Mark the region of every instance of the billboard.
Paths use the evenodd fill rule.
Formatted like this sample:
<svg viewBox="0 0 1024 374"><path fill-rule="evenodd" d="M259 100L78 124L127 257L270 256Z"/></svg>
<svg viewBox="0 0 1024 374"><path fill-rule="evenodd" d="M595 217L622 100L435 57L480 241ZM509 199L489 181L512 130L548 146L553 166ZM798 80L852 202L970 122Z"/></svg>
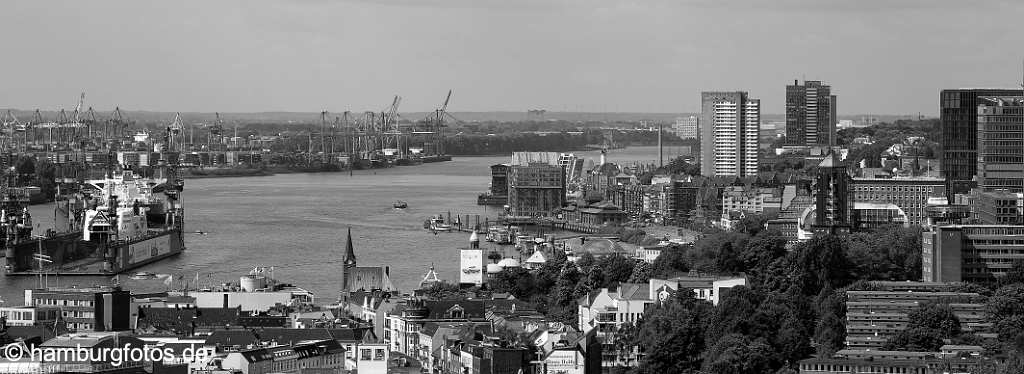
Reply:
<svg viewBox="0 0 1024 374"><path fill-rule="evenodd" d="M460 284L471 284L479 286L483 284L485 271L483 250L479 249L464 249L460 251Z"/></svg>

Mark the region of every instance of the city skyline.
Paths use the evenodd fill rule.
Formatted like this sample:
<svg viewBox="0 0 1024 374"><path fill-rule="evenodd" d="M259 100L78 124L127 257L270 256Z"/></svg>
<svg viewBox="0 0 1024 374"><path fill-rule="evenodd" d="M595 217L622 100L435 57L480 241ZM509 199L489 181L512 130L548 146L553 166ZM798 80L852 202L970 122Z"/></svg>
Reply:
<svg viewBox="0 0 1024 374"><path fill-rule="evenodd" d="M7 35L23 35L6 45L10 72L0 102L17 109L73 107L74 98L84 90L92 106L158 111L204 112L317 111L327 108L370 109L382 107L396 93L405 99L403 111L427 111L437 106L448 88L456 91L451 109L458 111L528 111L697 113L700 91L744 90L764 100L764 113L784 113L785 85L794 79L827 81L844 100L839 114L939 114L936 98L941 89L963 87L1015 87L1020 77L1020 54L991 45L1017 45L1023 36L1001 30L1024 5L1010 1L985 3L985 7L949 1L879 3L791 0L768 5L755 2L720 4L709 1L632 3L615 1L583 2L373 2L303 2L136 4L129 2L71 3L8 2L8 20L0 28ZM899 101L875 94L882 85L894 88ZM807 28L836 31L812 35ZM959 22L982 17L987 22ZM817 51L803 57L802 50Z"/></svg>

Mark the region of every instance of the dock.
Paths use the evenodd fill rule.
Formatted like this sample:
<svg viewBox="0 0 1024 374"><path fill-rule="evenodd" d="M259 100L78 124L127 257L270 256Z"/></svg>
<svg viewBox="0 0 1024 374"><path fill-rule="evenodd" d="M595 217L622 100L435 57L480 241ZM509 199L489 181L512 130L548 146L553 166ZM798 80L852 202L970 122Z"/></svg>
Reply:
<svg viewBox="0 0 1024 374"><path fill-rule="evenodd" d="M449 212L445 215L441 215L451 227L450 232L470 233L474 231L481 232L487 232L491 227L504 228L510 226L534 226L546 228L553 230L561 230L587 234L595 234L600 230L601 226L587 224L575 222L569 222L563 219L547 217L512 216L500 216L495 219L484 217L482 221L480 214L466 214L462 215Z"/></svg>

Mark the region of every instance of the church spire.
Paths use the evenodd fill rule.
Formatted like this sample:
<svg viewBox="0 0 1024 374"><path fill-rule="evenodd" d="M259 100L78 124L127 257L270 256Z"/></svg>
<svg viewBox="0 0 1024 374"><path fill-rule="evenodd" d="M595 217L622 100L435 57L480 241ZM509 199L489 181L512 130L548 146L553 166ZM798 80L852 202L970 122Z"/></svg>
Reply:
<svg viewBox="0 0 1024 374"><path fill-rule="evenodd" d="M346 244L346 251L344 255L343 261L345 265L356 265L356 257L354 251L351 234L351 229L349 226L348 230Z"/></svg>

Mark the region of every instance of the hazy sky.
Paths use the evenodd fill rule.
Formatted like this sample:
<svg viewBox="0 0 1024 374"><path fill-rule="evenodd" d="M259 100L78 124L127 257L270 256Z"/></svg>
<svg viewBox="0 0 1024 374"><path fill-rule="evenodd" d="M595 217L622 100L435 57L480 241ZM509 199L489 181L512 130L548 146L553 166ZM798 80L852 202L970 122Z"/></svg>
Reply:
<svg viewBox="0 0 1024 374"><path fill-rule="evenodd" d="M937 114L939 89L972 86L1014 87L1020 84L1024 41L1019 19L1024 13L1024 0L901 0L496 0L252 1L49 1L27 0L0 3L3 67L0 88L0 107L53 109L73 106L82 90L86 92L86 104L106 110L116 105L133 110L184 111L358 111L383 109L395 94L403 96L403 111L427 111L440 103L448 89L454 90L450 111L472 111L546 109L554 111L697 112L701 90L745 90L762 99L765 113L784 113L784 86L795 79L825 80L839 97L839 114Z"/></svg>

